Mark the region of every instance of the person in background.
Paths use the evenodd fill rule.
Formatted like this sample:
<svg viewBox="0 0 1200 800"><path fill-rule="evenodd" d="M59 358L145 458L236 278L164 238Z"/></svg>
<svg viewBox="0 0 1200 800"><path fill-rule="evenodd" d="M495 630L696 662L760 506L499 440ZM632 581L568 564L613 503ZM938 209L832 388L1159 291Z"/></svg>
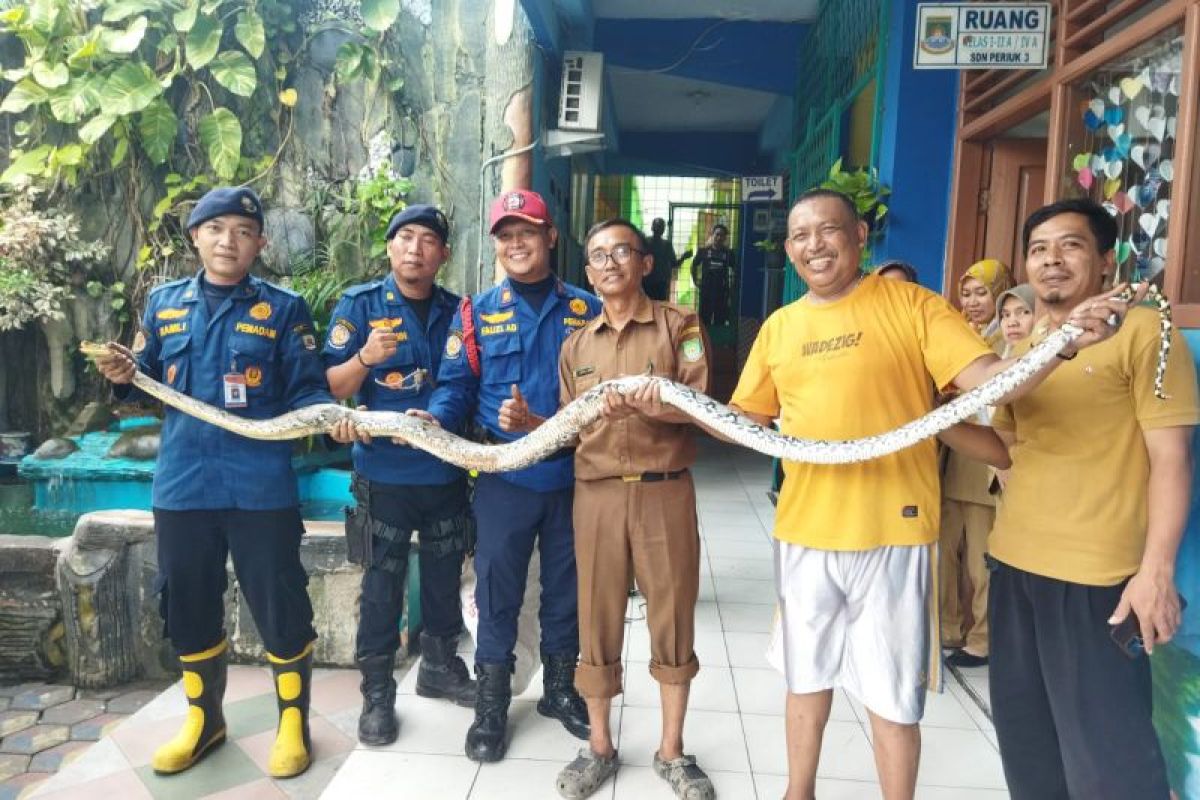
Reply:
<svg viewBox="0 0 1200 800"><path fill-rule="evenodd" d="M1035 321L1036 295L1032 284L1024 283L1000 293L997 302L997 325L1004 339L1004 355L1007 356L1014 345L1031 334Z"/></svg>
<svg viewBox="0 0 1200 800"><path fill-rule="evenodd" d="M159 605L167 636L178 653L189 714L176 737L156 750L150 763L157 773L184 772L227 738L222 706L226 686L228 641L225 626L226 560L230 556L240 589L260 634L272 670L279 717L267 773L280 779L304 773L313 759L308 721L313 647L317 636L299 550L304 530L290 442L255 441L218 428L172 408L166 409L152 495L158 562ZM268 419L302 407L332 402L321 364L309 309L300 295L250 276L250 269L267 242L261 201L251 189L225 186L206 193L191 211L186 225L203 267L195 276L166 283L152 290L132 350L110 343L116 353L97 363L119 400L130 400L139 394L130 384L136 370L196 399L244 418Z"/></svg>
<svg viewBox="0 0 1200 800"><path fill-rule="evenodd" d="M653 269L643 280L643 287L647 295L654 300L665 301L669 300L670 288L675 269L684 261L692 256L692 250L687 250L678 258L669 239L664 238L665 222L662 218L655 218L652 223L652 236L646 241L648 252L653 259Z"/></svg>
<svg viewBox="0 0 1200 800"><path fill-rule="evenodd" d="M729 228L719 222L712 229L708 244L698 250L691 264L692 281L698 288L700 297L699 312L702 323L709 327L726 324L729 320L730 308L730 291L735 282L736 264L733 253L729 247Z"/></svg>
<svg viewBox="0 0 1200 800"><path fill-rule="evenodd" d="M986 665L989 653L987 627L987 572L984 561L988 538L995 515L995 498L989 490L994 475L988 465L953 449L943 451L941 524L939 533L940 557L941 644L951 650L946 663L959 667L977 667ZM999 355L1004 349L996 313L996 298L1011 286L1008 268L996 259L985 259L970 265L959 282L959 300L966 320ZM987 425L987 413L982 412L974 422Z"/></svg>
<svg viewBox="0 0 1200 800"><path fill-rule="evenodd" d="M903 260L894 259L885 261L880 264L876 267L875 272L881 277L914 283L919 283L917 270L913 265Z"/></svg>
<svg viewBox="0 0 1200 800"><path fill-rule="evenodd" d="M407 584L412 531L418 531L422 630L416 692L423 697L444 698L469 708L475 704L475 684L456 649L462 626L459 586L464 554L473 546L474 530L465 472L420 450L358 433L347 420L330 433L337 442L354 442L352 491L357 502L346 518L347 549L363 569L355 653L362 680L363 709L358 722L358 739L366 745L387 745L397 738L395 662ZM402 412L428 404L459 297L436 284L437 273L450 256L448 219L438 207L415 203L394 215L385 231L390 270L383 278L349 288L335 306L323 354L330 388L337 399L349 398L371 410Z"/></svg>

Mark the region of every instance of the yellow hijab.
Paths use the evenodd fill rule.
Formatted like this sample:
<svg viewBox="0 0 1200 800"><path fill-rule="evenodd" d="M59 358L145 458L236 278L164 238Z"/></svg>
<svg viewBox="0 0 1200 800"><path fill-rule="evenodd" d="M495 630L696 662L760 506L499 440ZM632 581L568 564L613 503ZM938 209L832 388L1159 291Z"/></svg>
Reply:
<svg viewBox="0 0 1200 800"><path fill-rule="evenodd" d="M973 278L979 281L988 291L994 301L998 300L999 296L1013 286L1012 279L1008 267L1002 262L996 259L983 259L972 264L964 273L958 282L960 290L966 279ZM985 339L994 334L998 333L998 326L994 320L981 326L973 326L979 328Z"/></svg>

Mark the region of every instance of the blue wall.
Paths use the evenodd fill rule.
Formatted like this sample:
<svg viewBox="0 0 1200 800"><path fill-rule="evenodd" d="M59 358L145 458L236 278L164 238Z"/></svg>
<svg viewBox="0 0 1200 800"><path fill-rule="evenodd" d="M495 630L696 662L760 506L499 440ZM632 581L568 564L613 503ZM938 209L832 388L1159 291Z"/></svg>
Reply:
<svg viewBox="0 0 1200 800"><path fill-rule="evenodd" d="M951 70L916 70L912 69L917 3L895 0L891 3L886 72L882 96L883 110L878 146L880 179L893 190L886 233L872 255L876 261L891 258L905 259L917 266L922 283L937 291L941 289L946 243L957 106L958 72Z"/></svg>

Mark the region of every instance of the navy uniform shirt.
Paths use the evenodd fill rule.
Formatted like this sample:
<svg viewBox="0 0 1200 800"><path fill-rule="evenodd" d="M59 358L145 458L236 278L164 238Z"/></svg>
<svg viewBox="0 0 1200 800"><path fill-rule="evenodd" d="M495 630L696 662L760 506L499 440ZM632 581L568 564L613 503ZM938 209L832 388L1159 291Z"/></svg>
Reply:
<svg viewBox="0 0 1200 800"><path fill-rule="evenodd" d="M395 332L398 339L396 352L388 360L371 368L355 396L355 403L373 410L401 412L411 408L425 409L432 394L448 331L460 297L440 287L434 289L427 322L423 325L419 316L404 298L390 272L385 279L352 287L344 293L334 311L323 353L326 369L344 363L364 347L372 330L381 327ZM353 461L356 472L370 480L394 484L419 485L437 485L449 483L462 477L463 471L417 448L395 445L386 437L376 437L369 446L356 442L353 448Z"/></svg>
<svg viewBox="0 0 1200 800"><path fill-rule="evenodd" d="M202 293L201 274L157 287L149 296L137 345L139 368L150 377L192 397L245 418L268 419L300 407L332 402L317 349L309 310L300 295L248 275L210 316ZM154 507L169 510L225 509L267 510L298 506L297 480L291 466L292 443L253 440L211 425L167 406L151 496ZM232 407L226 404L226 375L239 378L244 407ZM126 387L117 396L132 394Z"/></svg>
<svg viewBox="0 0 1200 800"><path fill-rule="evenodd" d="M501 431L498 421L500 405L511 396L511 385L517 384L532 413L545 417L552 416L559 408L557 364L561 345L568 337L600 312L600 300L589 293L558 280L539 312L513 291L507 278L498 285L472 298L472 316L465 334L461 306L454 316L438 375L438 386L427 408L447 430L459 430L470 414L491 440L509 442L524 435ZM541 462L519 471L502 473L501 477L523 487L538 491L556 490L573 486L573 459L569 455ZM464 337L473 329L479 352L480 374L476 376L470 365Z"/></svg>

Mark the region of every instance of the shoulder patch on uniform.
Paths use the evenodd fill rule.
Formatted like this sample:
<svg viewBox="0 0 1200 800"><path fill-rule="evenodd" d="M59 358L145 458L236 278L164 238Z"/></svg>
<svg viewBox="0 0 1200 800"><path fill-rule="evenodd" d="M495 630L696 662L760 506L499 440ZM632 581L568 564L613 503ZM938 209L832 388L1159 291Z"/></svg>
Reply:
<svg viewBox="0 0 1200 800"><path fill-rule="evenodd" d="M134 338L131 349L136 354L140 354L145 350L147 343L145 332L139 329Z"/></svg>
<svg viewBox="0 0 1200 800"><path fill-rule="evenodd" d="M700 360L704 353L702 341L699 336L694 336L681 342L681 350L684 360L688 362L695 362Z"/></svg>
<svg viewBox="0 0 1200 800"><path fill-rule="evenodd" d="M340 349L345 347L351 337L352 329L344 320L340 320L331 327L328 336L328 344L332 347Z"/></svg>
<svg viewBox="0 0 1200 800"><path fill-rule="evenodd" d="M375 289L382 285L382 281L378 280L357 285L350 287L343 292L343 295L347 297L354 297Z"/></svg>
<svg viewBox="0 0 1200 800"><path fill-rule="evenodd" d="M446 341L444 352L444 357L451 359L456 359L461 355L463 348L463 337L461 331L451 331Z"/></svg>

